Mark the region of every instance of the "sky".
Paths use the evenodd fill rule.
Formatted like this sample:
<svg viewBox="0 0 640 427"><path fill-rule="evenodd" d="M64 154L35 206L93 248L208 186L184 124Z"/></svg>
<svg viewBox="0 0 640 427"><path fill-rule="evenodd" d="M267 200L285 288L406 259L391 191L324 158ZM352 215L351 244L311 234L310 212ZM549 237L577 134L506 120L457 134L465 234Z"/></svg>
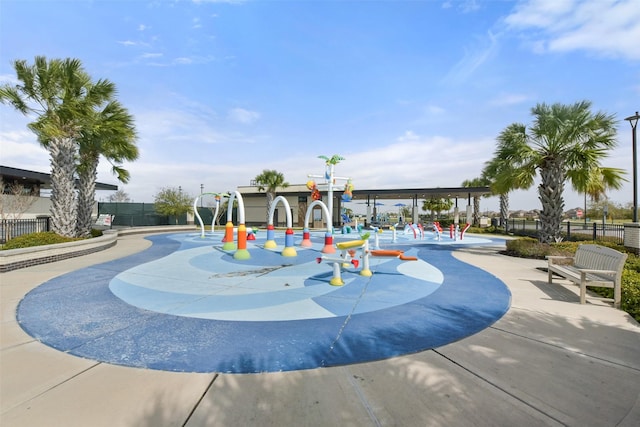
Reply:
<svg viewBox="0 0 640 427"><path fill-rule="evenodd" d="M309 174L324 174L324 161L317 156L341 155L344 159L335 167L336 176L351 178L356 200L358 189L455 187L480 176L483 166L493 155L498 134L511 123L532 124L531 109L537 104L592 102L592 110L614 115L618 121L618 145L602 163L628 171L623 189L609 192L609 201L622 204L632 203L632 132L629 122L622 120L640 110L640 11L637 0L556 0L490 1L474 0L280 1L204 0L160 1L0 0L0 84L17 84L13 61L20 59L33 63L34 57L78 58L94 80L107 79L116 84L119 100L135 118L140 158L123 166L132 173L129 184L119 184L106 161L100 163L98 181L118 185L136 202L151 202L163 187L178 187L195 196L204 192L223 192L247 185L265 169L281 171L289 184L306 184ZM0 105L0 165L49 173L49 156L26 126L34 117L25 117L7 105ZM535 187L510 193L510 209L541 209ZM584 197L565 185L565 209L584 206ZM497 197L481 199L481 211L498 211ZM110 192L98 192L97 199L105 201Z"/></svg>

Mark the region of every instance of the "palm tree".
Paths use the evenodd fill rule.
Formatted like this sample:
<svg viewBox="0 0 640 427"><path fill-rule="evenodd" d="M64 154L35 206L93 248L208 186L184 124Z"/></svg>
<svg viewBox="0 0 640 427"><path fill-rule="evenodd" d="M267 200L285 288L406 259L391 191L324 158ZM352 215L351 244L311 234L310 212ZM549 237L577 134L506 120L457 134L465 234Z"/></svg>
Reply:
<svg viewBox="0 0 640 427"><path fill-rule="evenodd" d="M258 186L258 191L265 191L267 199L266 222L268 225L269 220L268 216L273 202L276 196L276 192L278 188L287 188L289 184L285 179L283 174L275 170L269 170L265 169L262 173L258 175L254 178Z"/></svg>
<svg viewBox="0 0 640 427"><path fill-rule="evenodd" d="M528 189L533 185L535 173L527 170L515 170L510 163L503 160L498 156L509 147L524 142L526 126L522 124L515 123L510 125L501 132L497 139L498 144L493 157L490 161L486 162L482 172L482 178L488 180L492 193L499 196L500 203L500 223L504 228L505 234L508 230L509 208L509 193L514 190L521 189Z"/></svg>
<svg viewBox="0 0 640 427"><path fill-rule="evenodd" d="M568 179L575 188L586 188L581 186L588 181L583 177L596 169L605 170L609 186L619 185L623 171L610 168L603 168L600 163L616 145L616 132L614 116L600 112L592 113L590 101L582 101L571 105L558 104L548 105L543 103L532 107L533 123L528 130L523 126L515 124L509 127L508 137L498 144L494 160L506 165L498 180L502 185L510 176L520 183L533 182L536 173L540 173L541 182L538 188L539 199L542 204L540 241L547 243L561 240L561 224L564 207L563 193L565 183Z"/></svg>
<svg viewBox="0 0 640 427"><path fill-rule="evenodd" d="M52 229L58 234L69 237L75 237L77 232L77 204L75 194L76 162L78 155L77 141L86 129L87 121L93 110L103 104L114 90L112 82L101 80L93 84L78 59L55 59L48 61L44 56L37 56L33 65L29 65L23 59L13 62L20 85L5 85L0 88L0 101L9 103L25 115L35 114L37 118L27 126L37 135L38 140L49 153L51 160L51 182L52 188L51 201Z"/></svg>
<svg viewBox="0 0 640 427"><path fill-rule="evenodd" d="M607 189L620 189L623 181L626 181L623 176L625 171L615 168L599 167L595 167L589 170L583 170L569 171L568 174L572 183L573 189L579 193L584 193L585 197L585 204L587 195L594 203L600 202L601 198L606 196ZM584 215L586 220L587 214L585 211Z"/></svg>
<svg viewBox="0 0 640 427"><path fill-rule="evenodd" d="M79 60L73 59L55 59L48 61L44 56L37 56L33 65L29 65L23 60L15 60L14 67L20 84L0 86L0 101L11 105L25 115L36 114L36 119L27 126L36 134L39 141L49 152L51 164L51 183L52 187L51 200L52 227L53 231L63 236L76 237L75 165L77 150L75 140L79 137L85 112L100 102L103 85L98 85L94 91L90 92L86 90L90 82L90 77L83 69Z"/></svg>
<svg viewBox="0 0 640 427"><path fill-rule="evenodd" d="M488 186L490 183L488 179L484 176L470 180L466 180L461 183L462 187L477 187ZM480 196L474 194L473 201L473 226L479 226L480 220Z"/></svg>
<svg viewBox="0 0 640 427"><path fill-rule="evenodd" d="M109 101L102 110L94 111L84 128L81 136L78 140L79 146L79 162L77 167L78 177L78 203L77 236L82 237L90 236L92 224L92 210L95 198L95 186L100 155L111 163L113 172L121 182L127 183L129 179L129 172L120 166L122 162L135 160L138 156L138 150L135 144L136 135L132 117L124 107L117 101ZM110 94L109 99L114 95Z"/></svg>
<svg viewBox="0 0 640 427"><path fill-rule="evenodd" d="M442 211L446 211L450 210L454 203L449 199L440 198L436 198L432 197L424 200L422 206L422 210L431 212L431 220L435 219L434 215L435 213L438 217Z"/></svg>

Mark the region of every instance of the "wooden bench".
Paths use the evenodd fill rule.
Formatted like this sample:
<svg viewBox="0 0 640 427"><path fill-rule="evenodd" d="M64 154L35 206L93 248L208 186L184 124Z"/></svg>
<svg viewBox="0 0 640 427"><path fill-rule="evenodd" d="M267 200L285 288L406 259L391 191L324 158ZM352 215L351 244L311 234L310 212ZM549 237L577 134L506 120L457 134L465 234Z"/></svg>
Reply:
<svg viewBox="0 0 640 427"><path fill-rule="evenodd" d="M624 265L628 255L613 249L593 244L584 244L579 245L574 257L558 256L547 256L548 264L548 283L552 283L553 272L571 281L580 286L580 304L586 304L586 287L591 286L613 288L614 292L613 304L615 308L619 308L621 301L621 278ZM610 298L596 298L610 301Z"/></svg>

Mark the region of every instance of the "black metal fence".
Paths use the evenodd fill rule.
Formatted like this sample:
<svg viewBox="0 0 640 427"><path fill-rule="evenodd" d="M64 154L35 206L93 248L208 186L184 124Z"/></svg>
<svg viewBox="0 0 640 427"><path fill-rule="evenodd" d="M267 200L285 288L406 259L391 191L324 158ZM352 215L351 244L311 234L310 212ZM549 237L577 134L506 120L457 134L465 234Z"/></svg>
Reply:
<svg viewBox="0 0 640 427"><path fill-rule="evenodd" d="M4 219L0 220L0 243L4 243L13 238L26 234L38 232L45 232L50 231L50 217L46 216L38 217L34 219Z"/></svg>
<svg viewBox="0 0 640 427"><path fill-rule="evenodd" d="M574 236L578 236L589 239L596 240L608 240L620 243L624 243L624 225L620 224L607 224L586 222L574 222L568 221L563 223L562 230L568 241ZM508 232L513 233L537 236L540 230L540 222L535 220L515 219L508 219L507 224Z"/></svg>

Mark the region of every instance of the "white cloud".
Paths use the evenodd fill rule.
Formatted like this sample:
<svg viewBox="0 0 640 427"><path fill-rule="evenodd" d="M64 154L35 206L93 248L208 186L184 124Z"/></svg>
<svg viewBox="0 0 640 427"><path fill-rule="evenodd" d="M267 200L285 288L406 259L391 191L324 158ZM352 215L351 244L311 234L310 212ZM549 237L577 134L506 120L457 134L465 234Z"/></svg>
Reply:
<svg viewBox="0 0 640 427"><path fill-rule="evenodd" d="M0 84L6 84L15 85L19 83L19 82L15 75L9 74L3 74L1 75L0 76Z"/></svg>
<svg viewBox="0 0 640 427"><path fill-rule="evenodd" d="M151 61L147 63L147 65L159 67L167 67L172 66L205 64L214 61L216 57L210 56L193 56L189 57L177 57L171 60L168 60L164 62L158 61ZM146 56L147 59L153 58L164 57L164 54L152 54L155 56Z"/></svg>
<svg viewBox="0 0 640 427"><path fill-rule="evenodd" d="M228 116L231 120L239 123L246 124L251 124L259 120L261 116L259 112L252 111L241 108L234 108L229 111Z"/></svg>
<svg viewBox="0 0 640 427"><path fill-rule="evenodd" d="M457 8L464 13L468 13L473 12L480 9L480 5L478 4L477 0L466 0L462 1L456 1ZM454 6L454 2L450 0L446 0L448 1L443 2L441 6L442 9L449 9Z"/></svg>
<svg viewBox="0 0 640 427"><path fill-rule="evenodd" d="M464 56L448 73L444 80L446 82L457 84L464 82L474 74L477 69L481 67L484 63L495 55L499 47L498 39L500 37L488 30L486 37L476 39L476 46L471 47L466 51Z"/></svg>
<svg viewBox="0 0 640 427"><path fill-rule="evenodd" d="M42 172L46 172L50 169L49 156L46 150L38 143L34 134L27 130L9 130L0 132L0 140L2 140L1 161L3 165L24 169Z"/></svg>
<svg viewBox="0 0 640 427"><path fill-rule="evenodd" d="M440 115L445 113L446 109L442 107L435 105L427 105L424 111L429 115Z"/></svg>
<svg viewBox="0 0 640 427"><path fill-rule="evenodd" d="M537 29L541 32L528 35L531 39L529 43L535 52L565 52L577 50L587 51L605 57L616 57L640 61L640 9L636 0L599 0L581 1L529 0L518 5L513 13L504 19L510 29L519 30Z"/></svg>

